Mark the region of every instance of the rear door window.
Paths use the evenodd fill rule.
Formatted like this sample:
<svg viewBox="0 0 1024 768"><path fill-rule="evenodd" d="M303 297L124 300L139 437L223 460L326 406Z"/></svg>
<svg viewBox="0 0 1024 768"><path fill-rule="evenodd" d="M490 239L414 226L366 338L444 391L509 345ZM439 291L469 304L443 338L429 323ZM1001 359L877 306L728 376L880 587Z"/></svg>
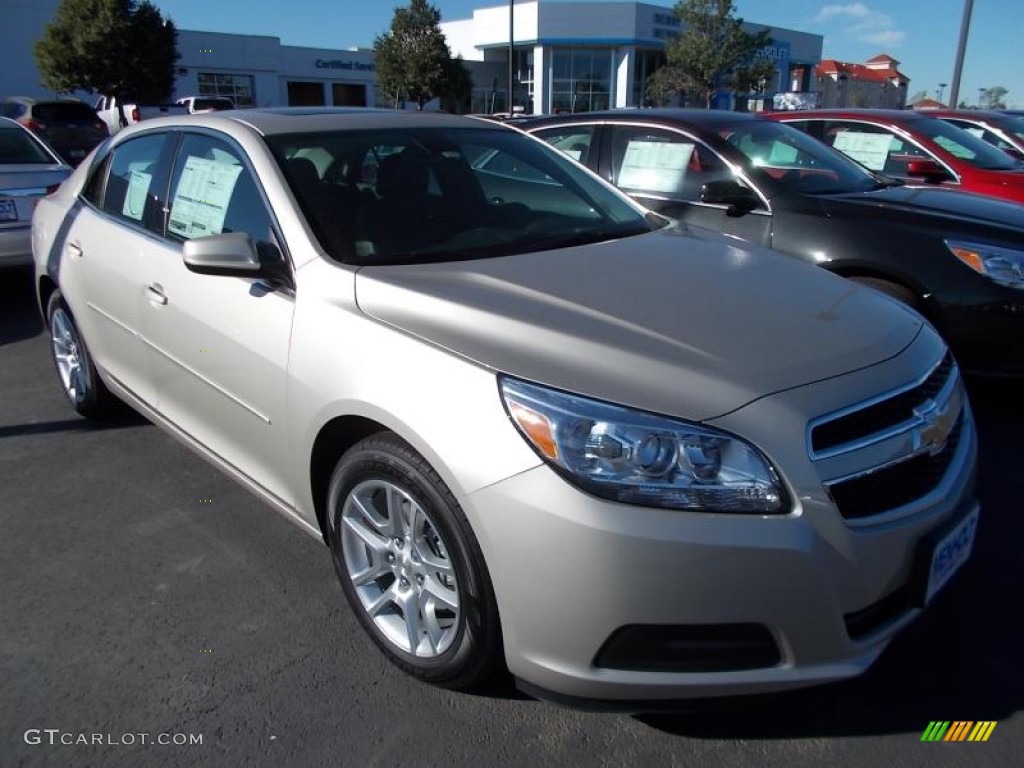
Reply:
<svg viewBox="0 0 1024 768"><path fill-rule="evenodd" d="M896 176L908 176L908 165L911 161L923 159L934 159L931 155L915 144L905 139L891 129L881 126L851 121L834 120L825 122L823 139L834 148L840 151L870 170Z"/></svg>
<svg viewBox="0 0 1024 768"><path fill-rule="evenodd" d="M114 148L109 164L109 171L102 206L103 210L116 217L144 227L156 233L162 233L165 202L166 161L165 155L171 136L165 133L150 134L126 141Z"/></svg>
<svg viewBox="0 0 1024 768"><path fill-rule="evenodd" d="M0 164L52 164L56 162L23 128L9 124L0 127Z"/></svg>

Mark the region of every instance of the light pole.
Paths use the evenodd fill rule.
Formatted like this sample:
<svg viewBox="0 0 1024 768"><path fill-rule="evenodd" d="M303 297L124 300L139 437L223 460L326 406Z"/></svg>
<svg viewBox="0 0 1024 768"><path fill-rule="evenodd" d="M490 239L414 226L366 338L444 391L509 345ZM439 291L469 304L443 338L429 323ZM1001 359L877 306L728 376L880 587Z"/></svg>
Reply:
<svg viewBox="0 0 1024 768"><path fill-rule="evenodd" d="M986 90L983 86L978 88L979 93L978 102L978 107L983 109L983 102Z"/></svg>
<svg viewBox="0 0 1024 768"><path fill-rule="evenodd" d="M944 90L947 86L947 83L939 83L937 91L937 101L942 102L942 98Z"/></svg>
<svg viewBox="0 0 1024 768"><path fill-rule="evenodd" d="M973 7L973 0L965 0L964 10L961 27L954 70L952 84L950 102L954 107L959 101L961 78L965 54Z"/></svg>
<svg viewBox="0 0 1024 768"><path fill-rule="evenodd" d="M509 0L509 44L508 49L507 98L507 110L510 117L513 115L513 78L514 56L514 9L513 11L514 0Z"/></svg>

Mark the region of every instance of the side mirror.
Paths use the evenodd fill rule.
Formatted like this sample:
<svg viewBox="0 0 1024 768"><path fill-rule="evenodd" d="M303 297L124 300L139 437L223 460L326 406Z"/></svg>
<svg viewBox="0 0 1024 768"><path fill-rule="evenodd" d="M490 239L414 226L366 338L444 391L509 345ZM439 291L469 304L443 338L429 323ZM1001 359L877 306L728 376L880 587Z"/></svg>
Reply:
<svg viewBox="0 0 1024 768"><path fill-rule="evenodd" d="M737 180L720 180L706 183L702 188L701 201L710 204L725 205L729 207L728 216L740 216L748 213L758 207L760 200L754 191L742 185Z"/></svg>
<svg viewBox="0 0 1024 768"><path fill-rule="evenodd" d="M263 278L275 283L291 284L290 273L285 260L276 246L270 243L254 244L249 234L242 232L231 232L188 240L183 245L183 262L189 270L198 274L250 278Z"/></svg>
<svg viewBox="0 0 1024 768"><path fill-rule="evenodd" d="M259 276L261 266L256 249L248 233L224 233L205 237L187 240L183 246L183 260L189 270L200 274L245 277L255 277Z"/></svg>
<svg viewBox="0 0 1024 768"><path fill-rule="evenodd" d="M910 160L907 165L907 175L913 177L920 177L925 179L926 181L936 183L950 179L949 173L937 162L931 159Z"/></svg>

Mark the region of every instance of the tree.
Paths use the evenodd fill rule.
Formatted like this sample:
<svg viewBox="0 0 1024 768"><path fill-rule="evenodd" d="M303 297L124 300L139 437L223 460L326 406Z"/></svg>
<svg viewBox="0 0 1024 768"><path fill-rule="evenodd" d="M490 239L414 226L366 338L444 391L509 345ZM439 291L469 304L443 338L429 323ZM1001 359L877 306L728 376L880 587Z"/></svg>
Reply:
<svg viewBox="0 0 1024 768"><path fill-rule="evenodd" d="M453 88L460 89L463 84L450 82L453 77L458 79L468 75L460 60L457 70L452 61L451 53L440 27L440 11L425 0L412 0L407 8L396 8L389 31L375 39L374 54L378 87L396 106L403 101L415 101L420 110L435 97L454 97ZM460 90L456 97L463 97Z"/></svg>
<svg viewBox="0 0 1024 768"><path fill-rule="evenodd" d="M986 109L1005 109L1006 105L1003 99L1008 93L1007 89L1001 86L993 86L982 91L979 100L979 107Z"/></svg>
<svg viewBox="0 0 1024 768"><path fill-rule="evenodd" d="M449 58L445 65L445 74L440 95L443 108L449 112L461 114L469 111L472 95L472 79L471 74L464 64L462 56Z"/></svg>
<svg viewBox="0 0 1024 768"><path fill-rule="evenodd" d="M173 23L163 17L157 7L147 0L63 0L52 23L48 25L43 37L35 44L35 54L44 87L59 93L82 90L106 94L126 95L141 101L167 101L174 89L174 62L179 58L176 45L177 32Z"/></svg>
<svg viewBox="0 0 1024 768"><path fill-rule="evenodd" d="M648 84L648 94L656 100L663 101L675 94L690 94L700 99L709 109L717 90L751 91L761 89L762 83L774 74L774 65L767 59L759 58L755 55L771 42L770 32L766 30L753 34L743 29L743 19L735 17L732 0L680 0L672 11L683 22L680 37L666 45L666 64L652 75Z"/></svg>

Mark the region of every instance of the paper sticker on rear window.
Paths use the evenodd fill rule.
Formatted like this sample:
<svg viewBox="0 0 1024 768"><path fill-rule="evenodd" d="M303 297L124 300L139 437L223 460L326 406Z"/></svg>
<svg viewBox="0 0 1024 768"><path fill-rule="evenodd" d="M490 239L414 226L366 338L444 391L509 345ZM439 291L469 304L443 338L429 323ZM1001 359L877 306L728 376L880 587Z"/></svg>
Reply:
<svg viewBox="0 0 1024 768"><path fill-rule="evenodd" d="M149 188L152 180L152 174L139 171L131 170L128 187L122 208L122 215L137 221L142 221Z"/></svg>
<svg viewBox="0 0 1024 768"><path fill-rule="evenodd" d="M865 133L853 131L843 131L835 135L833 144L834 148L842 152L871 170L880 171L884 169L887 157L893 141L893 137L887 134L873 133Z"/></svg>
<svg viewBox="0 0 1024 768"><path fill-rule="evenodd" d="M179 180L172 204L168 229L186 239L218 234L222 231L228 205L242 167L238 164L190 156L186 161Z"/></svg>
<svg viewBox="0 0 1024 768"><path fill-rule="evenodd" d="M618 186L630 189L669 193L679 191L682 186L682 182L695 147L693 143L674 143L655 141L631 140L627 148L617 182Z"/></svg>

